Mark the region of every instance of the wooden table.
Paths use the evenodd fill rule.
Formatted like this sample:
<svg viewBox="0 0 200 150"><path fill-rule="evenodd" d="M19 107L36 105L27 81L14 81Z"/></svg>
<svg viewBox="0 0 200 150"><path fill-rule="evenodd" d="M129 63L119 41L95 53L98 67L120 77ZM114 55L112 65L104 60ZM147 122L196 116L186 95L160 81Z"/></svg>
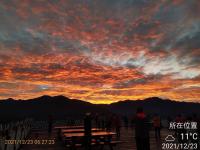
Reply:
<svg viewBox="0 0 200 150"><path fill-rule="evenodd" d="M97 146L101 146L101 149L103 149L104 145L109 145L110 149L111 150L113 150L112 137L113 135L117 135L116 134L115 132L102 131L94 132L94 130L91 134L91 137L85 137L84 133L83 132L71 133L64 133L63 136L66 146L67 144L72 149L76 149L76 146L80 147L85 147L87 149L86 147ZM91 141L87 144L86 144L88 140Z"/></svg>
<svg viewBox="0 0 200 150"><path fill-rule="evenodd" d="M54 129L81 129L85 127L83 126L58 126L54 127Z"/></svg>
<svg viewBox="0 0 200 150"><path fill-rule="evenodd" d="M112 136L117 134L114 132L101 131L99 132L92 132L91 137L99 137L97 136L101 137L102 136L103 137L108 136ZM84 133L83 133L77 132L79 133L65 133L63 134L65 138L80 137L84 137Z"/></svg>

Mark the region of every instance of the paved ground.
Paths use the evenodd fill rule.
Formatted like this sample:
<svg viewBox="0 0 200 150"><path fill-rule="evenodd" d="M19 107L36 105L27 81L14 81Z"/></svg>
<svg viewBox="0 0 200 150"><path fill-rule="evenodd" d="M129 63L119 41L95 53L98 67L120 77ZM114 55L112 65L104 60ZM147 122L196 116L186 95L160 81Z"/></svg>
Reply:
<svg viewBox="0 0 200 150"><path fill-rule="evenodd" d="M51 144L45 144L41 145L37 144L31 145L25 145L20 149L23 150L67 150L60 140L59 142L57 138L56 130L55 132L54 130L51 136L48 135L47 131L43 130L43 131L32 132L30 136L30 139L39 139L44 140L51 139L55 139L55 144L49 145ZM134 137L134 130L130 128L128 130L124 128L123 127L121 131L121 135L120 139L122 142L113 149L118 150L136 150L136 145ZM156 140L154 136L154 132L152 130L150 133L151 138L150 142L151 148L151 150L161 150L161 146L160 145ZM161 137L162 135L161 142L159 143L163 143L162 142L169 133L168 130L164 129L161 132ZM110 148L106 147L103 149L107 150Z"/></svg>

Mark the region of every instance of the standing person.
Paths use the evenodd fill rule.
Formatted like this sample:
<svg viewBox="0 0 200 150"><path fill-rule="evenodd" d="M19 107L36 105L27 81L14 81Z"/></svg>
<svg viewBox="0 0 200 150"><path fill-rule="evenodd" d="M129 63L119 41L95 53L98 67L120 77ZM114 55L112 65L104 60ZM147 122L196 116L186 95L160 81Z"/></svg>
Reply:
<svg viewBox="0 0 200 150"><path fill-rule="evenodd" d="M105 117L106 115L102 113L100 117L100 125L101 129L105 129L106 123L106 118Z"/></svg>
<svg viewBox="0 0 200 150"><path fill-rule="evenodd" d="M86 113L86 115L84 119L84 129L85 141L84 145L85 143L85 148L86 150L90 150L91 148L91 134L92 124L92 120L91 113Z"/></svg>
<svg viewBox="0 0 200 150"><path fill-rule="evenodd" d="M129 123L128 117L126 115L124 116L123 117L124 125L126 129L128 129Z"/></svg>
<svg viewBox="0 0 200 150"><path fill-rule="evenodd" d="M106 124L105 122L106 129L107 131L111 131L112 126L112 122L113 118L112 120L113 116L109 115L106 117Z"/></svg>
<svg viewBox="0 0 200 150"><path fill-rule="evenodd" d="M150 150L149 132L149 130L150 126L146 115L143 110L143 108L138 108L136 114L134 121L135 123L135 134L137 150Z"/></svg>
<svg viewBox="0 0 200 150"><path fill-rule="evenodd" d="M153 124L155 131L155 136L156 140L160 139L160 135L161 125L161 120L158 114L154 114L156 115L153 117Z"/></svg>
<svg viewBox="0 0 200 150"><path fill-rule="evenodd" d="M98 113L96 113L94 118L95 120L95 124L97 128L101 128L99 126L99 117Z"/></svg>
<svg viewBox="0 0 200 150"><path fill-rule="evenodd" d="M118 115L114 115L113 118L113 125L115 128L115 130L117 134L117 138L120 138L120 134L121 122L120 117Z"/></svg>
<svg viewBox="0 0 200 150"><path fill-rule="evenodd" d="M50 135L52 132L53 118L52 114L51 116L50 114L48 117L48 134Z"/></svg>

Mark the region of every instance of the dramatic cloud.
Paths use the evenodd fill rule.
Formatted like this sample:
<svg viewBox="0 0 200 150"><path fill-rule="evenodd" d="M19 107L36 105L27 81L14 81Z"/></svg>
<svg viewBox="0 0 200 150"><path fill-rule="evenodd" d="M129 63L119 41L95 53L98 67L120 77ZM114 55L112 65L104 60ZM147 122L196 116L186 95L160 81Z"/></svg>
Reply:
<svg viewBox="0 0 200 150"><path fill-rule="evenodd" d="M11 97L19 99L27 99L43 95L63 95L96 103L107 103L127 99L142 99L147 97L156 96L178 100L193 101L199 101L200 85L200 4L198 0L86 0L19 0L1 0L0 6L0 99Z"/></svg>

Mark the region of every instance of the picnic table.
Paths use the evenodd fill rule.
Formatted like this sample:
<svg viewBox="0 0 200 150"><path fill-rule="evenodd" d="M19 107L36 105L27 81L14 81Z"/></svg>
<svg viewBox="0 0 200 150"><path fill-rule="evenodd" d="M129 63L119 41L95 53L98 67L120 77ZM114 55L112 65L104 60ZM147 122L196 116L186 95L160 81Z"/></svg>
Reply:
<svg viewBox="0 0 200 150"><path fill-rule="evenodd" d="M114 132L102 131L98 131L100 132L93 132L91 133L91 137L99 137L97 136L102 137L106 137L116 135L116 133ZM64 137L66 138L79 137L84 137L84 133L80 132L76 133L64 133Z"/></svg>
<svg viewBox="0 0 200 150"><path fill-rule="evenodd" d="M118 141L114 141L112 138L112 137L117 134L115 132L103 131L92 131L91 136L87 137L88 136L85 136L84 132L73 132L63 133L63 139L65 142L66 146L72 149L76 149L78 147L82 147L86 146L85 142L88 138L89 140L89 146L93 147L96 146L100 146L102 150L104 146L107 145L109 146L111 150L113 150L113 146L120 142Z"/></svg>
<svg viewBox="0 0 200 150"><path fill-rule="evenodd" d="M84 126L57 126L53 128L58 130L58 135L67 147L71 149L76 149L79 147L92 146L90 147L97 146L101 146L101 148L102 150L104 146L107 145L109 146L111 150L113 150L113 146L114 146L122 141L114 141L113 138L116 134L115 132L106 131L98 128L92 128L91 131L91 135L87 135L87 137L84 132ZM87 147L86 149L88 149Z"/></svg>
<svg viewBox="0 0 200 150"><path fill-rule="evenodd" d="M54 127L54 129L83 129L85 127L83 126L58 126Z"/></svg>

